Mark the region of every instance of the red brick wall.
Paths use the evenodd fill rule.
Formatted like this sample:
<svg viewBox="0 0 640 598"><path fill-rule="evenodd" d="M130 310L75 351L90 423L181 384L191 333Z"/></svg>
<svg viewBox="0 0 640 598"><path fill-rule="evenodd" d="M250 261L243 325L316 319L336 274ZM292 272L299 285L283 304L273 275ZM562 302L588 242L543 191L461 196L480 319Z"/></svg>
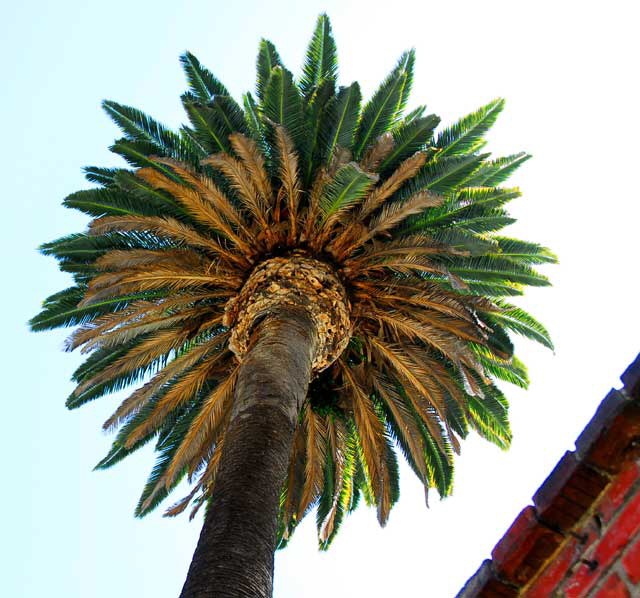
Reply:
<svg viewBox="0 0 640 598"><path fill-rule="evenodd" d="M524 508L493 550L491 559L485 561L458 594L458 598L640 598L640 354L621 377L624 387L620 390L612 390L605 398L576 441L574 451L567 451L532 498L533 504Z"/></svg>
<svg viewBox="0 0 640 598"><path fill-rule="evenodd" d="M530 585L520 595L527 598L548 598L554 596L562 596L568 598L627 598L640 595L640 467L634 462L619 474L594 505L592 515L572 532L572 536L552 557Z"/></svg>

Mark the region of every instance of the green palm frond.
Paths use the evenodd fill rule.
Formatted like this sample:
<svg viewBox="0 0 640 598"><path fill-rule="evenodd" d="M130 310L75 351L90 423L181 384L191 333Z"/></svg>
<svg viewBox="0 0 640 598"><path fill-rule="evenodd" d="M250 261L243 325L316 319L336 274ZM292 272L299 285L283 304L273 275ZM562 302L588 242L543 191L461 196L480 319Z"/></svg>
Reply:
<svg viewBox="0 0 640 598"><path fill-rule="evenodd" d="M86 180L93 183L107 187L112 186L113 184L114 177L117 173L122 171L122 169L116 168L105 168L92 166L88 166L83 168Z"/></svg>
<svg viewBox="0 0 640 598"><path fill-rule="evenodd" d="M264 115L272 122L283 126L298 148L304 147L304 118L302 98L291 73L279 65L273 68L267 87L264 92L263 109Z"/></svg>
<svg viewBox="0 0 640 598"><path fill-rule="evenodd" d="M440 119L435 115L431 115L424 117L417 117L393 129L392 132L394 142L394 146L391 152L382 162L379 168L380 171L395 169L402 161L417 151L428 148L428 145L432 138L434 130L438 126Z"/></svg>
<svg viewBox="0 0 640 598"><path fill-rule="evenodd" d="M406 103L411 86L415 56L413 50L402 55L396 66L384 81L368 103L364 106L355 139L353 150L354 158L360 158L368 146L380 135L388 130L396 122Z"/></svg>
<svg viewBox="0 0 640 598"><path fill-rule="evenodd" d="M484 146L483 136L491 127L504 107L505 100L498 98L463 118L441 132L436 141L435 146L441 149L441 155L462 155L476 152Z"/></svg>
<svg viewBox="0 0 640 598"><path fill-rule="evenodd" d="M171 431L163 441L154 467L145 485L135 510L135 516L140 517L147 515L157 507L182 480L186 473L186 469L180 473L168 488L163 485L158 489L158 484L166 473L178 449L185 434L193 420L199 412L201 405L195 404L176 423Z"/></svg>
<svg viewBox="0 0 640 598"><path fill-rule="evenodd" d="M146 142L155 147L157 154L164 155L188 162L198 161L199 156L191 151L181 137L144 113L134 108L106 100L102 104L105 111L130 140Z"/></svg>
<svg viewBox="0 0 640 598"><path fill-rule="evenodd" d="M494 322L525 337L540 343L550 349L554 349L549 333L541 323L523 309L503 301L498 301L497 304L502 308L501 311L486 315L489 322Z"/></svg>
<svg viewBox="0 0 640 598"><path fill-rule="evenodd" d="M262 146L264 143L264 125L260 117L258 107L251 93L247 93L243 95L243 100L247 130L252 139Z"/></svg>
<svg viewBox="0 0 640 598"><path fill-rule="evenodd" d="M496 236L493 238L497 241L500 254L511 259L525 263L534 264L557 263L557 256L548 249L538 244L517 239Z"/></svg>
<svg viewBox="0 0 640 598"><path fill-rule="evenodd" d="M507 449L511 441L511 433L507 417L507 405L503 395L495 386L488 387L484 385L483 389L485 396L481 399L471 396L467 400L467 410L470 424L482 437L503 449Z"/></svg>
<svg viewBox="0 0 640 598"><path fill-rule="evenodd" d="M299 84L301 93L305 99L309 99L315 89L324 81L336 82L338 70L337 53L335 42L333 38L329 20L326 14L322 14L318 18L317 24L308 48L303 71L303 75Z"/></svg>
<svg viewBox="0 0 640 598"><path fill-rule="evenodd" d="M217 95L205 105L195 96L186 92L182 97L182 102L193 128L193 135L207 151L207 153L213 153L221 151L229 151L230 147L228 139L229 135L235 132L245 132L245 120L244 113L234 99L227 95ZM198 157L203 158L203 154Z"/></svg>
<svg viewBox="0 0 640 598"><path fill-rule="evenodd" d="M320 207L325 221L329 218L340 214L348 210L355 204L361 200L375 181L371 176L363 171L354 163L349 163L338 170L334 178L326 188L320 200Z"/></svg>
<svg viewBox="0 0 640 598"><path fill-rule="evenodd" d="M264 96L274 68L282 65L279 55L275 47L270 41L263 39L260 43L257 61L257 73L256 94L259 100L264 102Z"/></svg>
<svg viewBox="0 0 640 598"><path fill-rule="evenodd" d="M451 258L451 262L448 266L449 270L465 279L480 281L497 282L505 281L533 286L546 286L550 284L547 277L537 272L529 266L517 263L507 258L488 255L490 256L462 258Z"/></svg>
<svg viewBox="0 0 640 598"><path fill-rule="evenodd" d="M303 168L306 183L310 183L311 178L317 167L323 161L322 151L325 147L321 142L321 131L328 107L335 94L335 84L333 80L328 79L322 81L312 94L307 103L304 111L305 131L305 140L303 157L306 161L306 167Z"/></svg>
<svg viewBox="0 0 640 598"><path fill-rule="evenodd" d="M359 117L361 96L359 83L355 82L348 87L341 87L338 93L332 100L327 108L327 115L323 120L320 131L321 143L325 147L324 160L329 161L338 147L351 150Z"/></svg>
<svg viewBox="0 0 640 598"><path fill-rule="evenodd" d="M226 96L230 95L227 89L209 70L202 66L198 59L191 53L187 51L179 58L188 81L191 93L203 104L207 104L215 96L219 95Z"/></svg>
<svg viewBox="0 0 640 598"><path fill-rule="evenodd" d="M525 162L532 157L524 152L520 153L492 160L487 161L475 172L473 177L467 182L469 186L479 186L494 187L500 185L505 181Z"/></svg>
<svg viewBox="0 0 640 598"><path fill-rule="evenodd" d="M62 203L67 207L77 209L89 215L99 217L105 215L131 214L142 215L161 215L169 202L154 205L154 201L146 201L130 193L126 193L108 189L90 189L76 192L68 196Z"/></svg>
<svg viewBox="0 0 640 598"><path fill-rule="evenodd" d="M482 164L488 155L454 156L445 156L441 160L437 154L426 163L416 177L400 191L399 196L406 197L422 190L428 190L443 195L453 194L462 188L468 186L468 179Z"/></svg>

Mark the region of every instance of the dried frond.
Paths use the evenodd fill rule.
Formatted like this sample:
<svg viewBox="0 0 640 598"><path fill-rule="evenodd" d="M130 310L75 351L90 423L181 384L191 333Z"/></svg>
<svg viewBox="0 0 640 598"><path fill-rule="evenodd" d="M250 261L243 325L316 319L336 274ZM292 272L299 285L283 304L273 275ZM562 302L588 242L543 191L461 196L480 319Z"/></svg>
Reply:
<svg viewBox="0 0 640 598"><path fill-rule="evenodd" d="M94 376L84 381L72 393L77 396L92 386L96 386L114 377L133 370L144 367L182 345L187 339L190 331L182 329L171 329L156 333L133 348L116 361Z"/></svg>
<svg viewBox="0 0 640 598"><path fill-rule="evenodd" d="M410 411L406 406L402 398L397 392L393 386L382 374L375 370L371 369L371 375L374 388L383 400L391 413L397 424L399 429L403 435L403 439L409 451L413 463L418 470L423 481L427 480L427 474L425 462L423 454L424 450L420 432L416 424Z"/></svg>
<svg viewBox="0 0 640 598"><path fill-rule="evenodd" d="M256 221L265 231L270 230L270 224L268 220L268 216L269 206L265 205L264 201L258 191L250 175L241 162L227 154L214 154L204 159L202 164L207 164L217 169L223 173L231 185L238 193L239 199L252 215Z"/></svg>
<svg viewBox="0 0 640 598"><path fill-rule="evenodd" d="M317 225L320 211L320 199L328 182L332 179L325 168L321 168L313 181L309 195L308 207L305 213L304 222L304 232L301 240L306 241L314 236L314 230Z"/></svg>
<svg viewBox="0 0 640 598"><path fill-rule="evenodd" d="M289 526L295 523L301 496L302 488L304 484L305 474L305 460L304 462L306 432L303 423L299 422L294 433L293 444L288 466L284 505L282 511L283 515L284 533L284 538L287 539L289 534Z"/></svg>
<svg viewBox="0 0 640 598"><path fill-rule="evenodd" d="M169 165L187 183L197 190L204 199L209 202L222 218L218 221L219 232L232 241L243 254L252 255L257 249L255 245L255 238L249 229L248 225L241 213L231 201L209 177L201 173L197 173L185 165L169 158L157 158L158 162ZM235 227L235 231L227 224L228 223Z"/></svg>
<svg viewBox="0 0 640 598"><path fill-rule="evenodd" d="M166 472L163 482L165 487L169 487L181 470L207 445L207 441L221 423L226 409L229 409L231 398L239 370L239 365L234 370L220 382L205 400L201 410L194 419L190 427Z"/></svg>
<svg viewBox="0 0 640 598"><path fill-rule="evenodd" d="M380 206L389 198L408 180L415 176L426 160L426 154L423 152L418 152L402 162L398 168L376 188L372 191L363 203L358 214L358 219L362 221Z"/></svg>
<svg viewBox="0 0 640 598"><path fill-rule="evenodd" d="M230 297L230 291L216 291L200 293L181 293L171 297L161 297L154 301L146 300L133 301L126 309L103 315L80 327L65 341L65 348L70 351L79 347L90 340L98 338L104 333L112 328L124 326L136 322L142 322L147 319L155 317L160 313L170 314L177 309L192 305L197 302Z"/></svg>
<svg viewBox="0 0 640 598"><path fill-rule="evenodd" d="M288 243L292 244L297 235L298 211L298 206L300 198L300 186L298 172L298 158L292 142L284 128L280 126L276 126L275 131L280 164L280 178L282 182L282 190L285 196L288 215L289 232L288 233Z"/></svg>
<svg viewBox="0 0 640 598"><path fill-rule="evenodd" d="M114 250L108 252L96 259L93 266L100 271L113 271L136 268L141 268L159 263L171 263L187 269L194 267L199 267L202 263L202 256L192 250L186 249L167 249L161 250L139 249L130 249L128 250Z"/></svg>
<svg viewBox="0 0 640 598"><path fill-rule="evenodd" d="M399 312L381 311L372 314L372 318L387 325L397 334L406 338L419 340L432 347L448 358L455 362L460 361L470 365L476 364L472 352L460 339L458 335L442 328L438 328L431 323L419 321Z"/></svg>
<svg viewBox="0 0 640 598"><path fill-rule="evenodd" d="M162 423L167 415L198 394L207 380L215 370L228 369L226 361L232 356L228 351L220 350L189 370L164 393L149 415L138 427L131 431L126 440L126 446L132 446L141 438L151 431L157 429Z"/></svg>
<svg viewBox="0 0 640 598"><path fill-rule="evenodd" d="M303 416L303 422L306 440L305 455L305 474L301 497L297 511L297 518L301 519L308 508L318 497L322 489L327 446L327 433L324 418L315 413L308 404L304 409Z"/></svg>
<svg viewBox="0 0 640 598"><path fill-rule="evenodd" d="M359 375L341 359L339 362L342 375L351 392L353 409L356 425L360 439L364 458L363 464L370 479L375 500L378 507L378 518L381 524L386 523L391 506L390 483L389 472L384 461L384 455L386 451L384 428L374 409L369 396L358 379Z"/></svg>
<svg viewBox="0 0 640 598"><path fill-rule="evenodd" d="M425 420L429 418L429 408L433 409L432 419L436 414L444 420L445 416L440 389L434 389L429 380L423 380L425 371L398 344L394 346L371 337L369 341L374 353L381 357L383 362L387 363L395 374L395 377L403 382L402 386L407 395L411 399L414 406L421 414ZM425 400L429 402L425 406Z"/></svg>
<svg viewBox="0 0 640 598"><path fill-rule="evenodd" d="M335 528L335 524L338 511L342 506L340 502L342 489L345 476L345 453L347 432L344 423L339 419L329 417L327 420L327 436L332 460L334 467L334 485L331 506L319 529L319 538L321 542L327 542L333 533Z"/></svg>
<svg viewBox="0 0 640 598"><path fill-rule="evenodd" d="M201 485L197 483L193 488L189 494L181 499L176 503L166 510L163 514L164 517L173 517L178 515L182 513L190 503L195 495L201 489ZM149 500L144 506L148 507L152 500Z"/></svg>
<svg viewBox="0 0 640 598"><path fill-rule="evenodd" d="M223 215L222 204L229 203L220 201L220 194L214 196L215 188L208 187L196 176L189 176L188 171L179 167L176 163L165 159L164 162L169 164L177 171L182 171L183 176L189 177L195 188L179 184L166 177L153 168L141 168L135 174L155 187L169 191L187 210L192 216L202 224L209 227L218 232L232 243L245 250L249 247L233 230ZM241 254L235 254L227 251L223 256L230 261L239 263L247 266L247 259ZM239 224L242 220L238 216L236 220Z"/></svg>
<svg viewBox="0 0 640 598"><path fill-rule="evenodd" d="M443 277L449 275L448 271L442 266L420 255L404 255L396 257L392 255L389 259L381 259L373 263L364 264L358 268L357 273L361 277L367 272L386 270L407 274L411 274L417 272L423 272L443 275ZM348 273L353 275L354 271L351 267L346 268Z"/></svg>
<svg viewBox="0 0 640 598"><path fill-rule="evenodd" d="M171 361L159 371L146 383L129 396L103 424L103 430L112 430L141 408L160 388L174 377L187 370L209 354L220 351L220 345L228 336L227 332L216 336L199 346L193 348ZM183 345L188 335L188 331L183 331L171 339L166 338L165 345L158 343L146 352L139 351L140 356L135 355L144 365L153 359L162 356L167 355L169 351L177 349ZM128 362L126 355L119 360L114 365L111 372L105 370L107 379L120 373ZM89 385L100 383L98 382L89 381Z"/></svg>
<svg viewBox="0 0 640 598"><path fill-rule="evenodd" d="M109 297L115 297L128 293L166 289L173 291L188 289L217 288L221 287L232 291L239 288L241 281L237 276L223 270L219 275L214 275L204 270L198 271L185 271L183 268L168 266L147 271L141 270L127 270L122 272L102 274L92 279L84 298L78 305L90 305Z"/></svg>
<svg viewBox="0 0 640 598"><path fill-rule="evenodd" d="M408 217L412 215L417 214L427 208L442 205L443 198L428 191L422 191L413 195L405 202L395 202L385 206L379 215L372 219L369 225L369 232L365 240L360 241L360 244L380 233L390 230L396 226Z"/></svg>
<svg viewBox="0 0 640 598"><path fill-rule="evenodd" d="M251 139L239 133L231 134L229 138L234 151L242 161L252 180L258 192L267 206L273 201L273 191L270 179L265 167L265 162L264 158L259 151L255 142Z"/></svg>
<svg viewBox="0 0 640 598"><path fill-rule="evenodd" d="M352 155L351 151L343 147L336 145L333 153L330 158L327 173L330 178L334 177L340 168L352 161Z"/></svg>
<svg viewBox="0 0 640 598"><path fill-rule="evenodd" d="M387 132L379 136L375 143L371 144L360 161L360 164L363 169L371 172L375 172L381 164L394 148L395 144L393 136L391 133Z"/></svg>
<svg viewBox="0 0 640 598"><path fill-rule="evenodd" d="M153 317L149 316L125 325L121 325L115 329L108 332L104 332L90 340L88 340L82 350L82 353L87 353L94 349L105 347L114 347L127 342L137 337L167 328L174 327L182 322L188 321L192 321L196 318L201 318L207 314L200 308L194 308L171 315L166 315L158 317Z"/></svg>
<svg viewBox="0 0 640 598"><path fill-rule="evenodd" d="M183 224L174 218L168 217L133 216L107 216L94 220L89 227L91 235L104 235L111 232L128 231L134 231L151 232L189 246L196 248L204 249L232 262L238 261L232 252L224 248L212 238L201 235L190 227Z"/></svg>

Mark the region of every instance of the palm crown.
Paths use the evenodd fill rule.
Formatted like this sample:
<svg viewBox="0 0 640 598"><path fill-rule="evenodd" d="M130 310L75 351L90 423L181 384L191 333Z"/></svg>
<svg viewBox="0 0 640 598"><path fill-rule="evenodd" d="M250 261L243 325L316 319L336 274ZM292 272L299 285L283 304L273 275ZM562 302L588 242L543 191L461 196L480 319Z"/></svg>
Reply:
<svg viewBox="0 0 640 598"><path fill-rule="evenodd" d="M110 149L125 158L133 169L87 167L86 176L98 187L73 193L63 203L93 216L88 230L42 245L43 253L57 257L62 270L73 273L75 285L48 298L31 324L35 330L77 325L66 346L90 354L72 377L78 385L66 402L70 409L144 380L105 423L105 429L119 429L111 450L97 467L108 468L153 439L159 456L135 511L142 516L158 505L185 475L194 484L190 494L167 511L171 515L204 503L212 490L228 424L236 377L253 321L275 301L304 300L327 334L296 428L279 514L279 543L283 546L298 522L316 504L320 546L329 545L344 515L356 507L360 496L375 506L382 525L398 496L397 446L425 487L447 496L452 486L452 457L470 428L502 448L510 443L506 401L494 378L527 387L526 369L514 356L509 331L552 346L545 328L528 314L506 301L527 286L549 284L532 266L556 261L553 254L539 245L496 234L513 221L503 206L520 192L500 185L529 155L491 159L483 150L483 137L504 105L497 99L436 134L439 118L420 107L403 116L412 83L415 54L406 52L369 101L362 105L358 83L337 88L337 59L328 19L320 16L299 81L283 66L273 44L263 40L258 54L256 99L248 92L239 106L226 89L190 52L181 57L190 88L181 98L190 123L174 133L136 109L106 100L103 107L125 134Z"/></svg>

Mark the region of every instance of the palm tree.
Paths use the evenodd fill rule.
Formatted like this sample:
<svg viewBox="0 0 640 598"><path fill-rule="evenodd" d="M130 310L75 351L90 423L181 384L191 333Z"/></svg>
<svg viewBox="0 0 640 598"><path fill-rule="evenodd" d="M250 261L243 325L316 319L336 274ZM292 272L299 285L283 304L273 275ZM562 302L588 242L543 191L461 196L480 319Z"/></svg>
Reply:
<svg viewBox="0 0 640 598"><path fill-rule="evenodd" d="M132 384L141 383L104 424L106 430L118 430L112 449L96 468L110 467L152 440L159 456L137 506L135 515L146 516L186 477L193 484L191 493L166 511L168 516L206 505L204 525L181 596L271 596L274 548L284 546L303 516L315 507L321 549L328 548L344 517L364 496L383 526L398 495L398 448L426 489L434 486L442 497L452 492L453 454L471 429L505 449L510 441L506 401L494 379L527 386L526 368L514 355L508 331L551 345L546 329L532 317L507 301L526 285L543 286L549 283L533 266L556 261L553 253L536 244L496 234L513 221L503 206L521 193L500 184L530 156L522 153L491 160L482 140L504 105L498 98L436 134L440 119L419 107L403 116L413 79L414 52L407 52L363 107L358 83L338 88L336 50L327 15L319 16L301 77L295 81L268 40L260 42L256 98L247 92L240 106L213 74L188 52L181 59L190 88L181 98L190 123L174 133L136 109L106 100L103 107L125 134L110 148L133 168L86 168L87 179L98 186L69 195L63 204L93 216L88 230L42 245L43 254L55 256L76 284L48 298L31 324L34 330L76 325L65 348L90 354L73 375L77 387L66 401L71 409Z"/></svg>

